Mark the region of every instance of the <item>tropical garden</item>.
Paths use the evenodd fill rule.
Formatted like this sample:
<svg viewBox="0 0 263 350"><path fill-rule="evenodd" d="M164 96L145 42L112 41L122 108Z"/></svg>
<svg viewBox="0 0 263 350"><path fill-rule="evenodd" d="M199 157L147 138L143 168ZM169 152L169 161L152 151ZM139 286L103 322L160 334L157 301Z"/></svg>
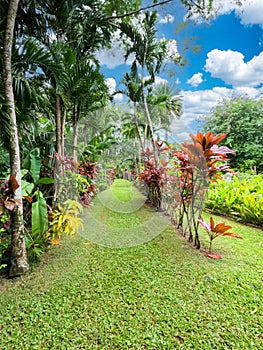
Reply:
<svg viewBox="0 0 263 350"><path fill-rule="evenodd" d="M220 102L202 122L202 128L182 144L171 141L171 125L183 116L183 101L178 90L166 83L156 83L156 77L165 67L169 41L157 37L157 12L173 0L147 2L118 0L97 1L83 0L61 1L1 0L0 5L1 15L0 46L1 73L0 88L0 263L1 333L5 335L0 341L1 349L258 349L263 345L262 271L263 219L263 131L263 102L242 95ZM125 60L131 59L130 70L123 75L119 90L112 93L105 81L96 53L100 49L110 47L113 34L117 36L125 51ZM208 19L213 1L180 0L192 16L195 12ZM125 94L126 106L116 105L114 98L117 93ZM184 65L183 57L177 54L169 58L177 65Z"/></svg>

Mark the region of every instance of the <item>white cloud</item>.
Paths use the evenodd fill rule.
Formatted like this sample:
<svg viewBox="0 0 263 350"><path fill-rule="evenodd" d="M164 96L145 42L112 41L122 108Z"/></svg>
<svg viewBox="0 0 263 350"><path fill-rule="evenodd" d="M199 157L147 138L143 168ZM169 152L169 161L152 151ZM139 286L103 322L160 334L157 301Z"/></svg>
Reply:
<svg viewBox="0 0 263 350"><path fill-rule="evenodd" d="M122 93L118 93L114 95L114 101L118 103L123 102L124 96Z"/></svg>
<svg viewBox="0 0 263 350"><path fill-rule="evenodd" d="M159 18L159 22L160 24L173 23L174 21L174 16L170 14L165 15L164 17L158 16Z"/></svg>
<svg viewBox="0 0 263 350"><path fill-rule="evenodd" d="M262 26L263 26L263 4L262 0L246 0L241 8L237 8L236 12L241 19L241 23L248 25L253 24L258 24Z"/></svg>
<svg viewBox="0 0 263 350"><path fill-rule="evenodd" d="M244 62L244 56L241 52L229 50L225 51L214 49L208 53L205 68L206 71L211 73L212 77L220 78L225 82L234 86L234 87L243 86L256 87L263 83L263 50L258 56L254 56L249 62Z"/></svg>
<svg viewBox="0 0 263 350"><path fill-rule="evenodd" d="M211 90L187 91L181 91L180 93L183 97L183 105L184 113L182 119L187 125L205 115L209 114L210 110L213 108L221 101L225 98L232 95L234 90L223 87L215 87Z"/></svg>
<svg viewBox="0 0 263 350"><path fill-rule="evenodd" d="M191 78L187 80L187 83L193 86L193 87L197 87L199 85L203 82L202 73L197 73L195 74L191 77Z"/></svg>
<svg viewBox="0 0 263 350"><path fill-rule="evenodd" d="M163 83L163 84L167 84L168 82L168 80L164 78L158 77L160 76L155 76L155 80L153 85L157 85ZM147 76L143 79L147 80L150 79L150 76Z"/></svg>
<svg viewBox="0 0 263 350"><path fill-rule="evenodd" d="M168 41L167 39L167 53L166 60L164 61L168 62L177 59L179 55L178 50L177 41L173 39L169 39Z"/></svg>
<svg viewBox="0 0 263 350"><path fill-rule="evenodd" d="M106 65L107 67L108 68L113 69L123 64L131 65L134 59L134 55L130 55L125 63L124 55L125 57L125 50L124 46L120 37L120 31L116 31L112 36L111 43L111 48L108 49L106 48L100 50L95 53L96 58L98 59L101 65Z"/></svg>
<svg viewBox="0 0 263 350"><path fill-rule="evenodd" d="M245 86L241 87L241 86L234 89L230 89L225 87L215 87L210 90L186 91L181 91L180 93L183 97L183 106L184 112L182 117L182 121L187 125L188 125L206 115L208 115L213 108L225 99L234 97L240 95L246 95L251 98L256 98L263 97L263 88L257 89Z"/></svg>
<svg viewBox="0 0 263 350"><path fill-rule="evenodd" d="M247 25L258 24L263 26L263 0L242 0L242 5L238 6L236 0L213 0L213 11L212 15L215 16L232 13L230 12L235 11L236 16L240 18L242 24ZM200 16L196 14L191 17L195 20L200 21ZM206 8L208 8L208 0L206 0Z"/></svg>
<svg viewBox="0 0 263 350"><path fill-rule="evenodd" d="M110 95L111 94L112 94L116 92L116 81L113 77L105 79L105 82L108 87ZM114 101L120 103L118 102L122 102L124 97L123 95L124 94L118 93L114 95Z"/></svg>
<svg viewBox="0 0 263 350"><path fill-rule="evenodd" d="M155 85L163 83L163 84L167 84L168 82L168 80L160 77L158 76L156 76L155 79L154 83Z"/></svg>
<svg viewBox="0 0 263 350"><path fill-rule="evenodd" d="M113 78L107 78L105 81L106 84L109 90L109 93L112 94L116 91L116 80Z"/></svg>
<svg viewBox="0 0 263 350"><path fill-rule="evenodd" d="M111 48L105 48L100 50L95 53L96 58L98 59L101 65L106 65L108 69L113 69L123 64L131 65L135 58L134 54L129 55L128 59L125 61L124 57L126 52L122 40L120 36L120 31L116 31L112 36L111 43ZM164 37L161 41L165 40L167 41L167 53L165 61L166 63L170 61L175 60L179 56L177 44L176 40L172 39L167 40ZM126 44L130 42L130 41L127 37ZM138 26L136 29L138 30Z"/></svg>
<svg viewBox="0 0 263 350"><path fill-rule="evenodd" d="M263 93L263 88L258 89L250 87L244 86L240 86L235 89L236 93L243 95L245 95L249 97L250 98L256 99L257 98Z"/></svg>

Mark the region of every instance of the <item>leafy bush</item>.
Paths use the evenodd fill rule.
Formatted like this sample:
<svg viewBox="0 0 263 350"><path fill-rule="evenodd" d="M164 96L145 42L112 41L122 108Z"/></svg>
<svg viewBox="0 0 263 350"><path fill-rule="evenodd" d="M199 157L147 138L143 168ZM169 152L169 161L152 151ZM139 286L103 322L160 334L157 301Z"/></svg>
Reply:
<svg viewBox="0 0 263 350"><path fill-rule="evenodd" d="M246 222L263 226L263 175L255 175L241 174L241 175L233 177L232 181L227 181L223 179L211 184L207 196L206 207L216 213L227 215Z"/></svg>
<svg viewBox="0 0 263 350"><path fill-rule="evenodd" d="M60 238L62 234L68 235L71 237L81 228L83 228L83 223L79 215L82 213L83 208L81 204L74 200L69 199L62 205L58 205L58 207L53 213L53 219L50 225L49 234L53 240L54 239Z"/></svg>

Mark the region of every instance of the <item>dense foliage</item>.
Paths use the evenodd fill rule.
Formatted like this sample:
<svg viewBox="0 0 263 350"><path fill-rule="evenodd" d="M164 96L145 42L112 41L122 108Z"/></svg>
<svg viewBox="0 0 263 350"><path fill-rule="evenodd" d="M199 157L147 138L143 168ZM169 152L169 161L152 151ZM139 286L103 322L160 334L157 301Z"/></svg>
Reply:
<svg viewBox="0 0 263 350"><path fill-rule="evenodd" d="M157 178L162 173L159 161L158 147L155 142L155 129L160 127L168 133L172 119L182 114L182 102L177 92L167 86L154 87L155 75L160 73L167 58L168 41L158 38L157 28L158 18L155 8L173 1L149 1L144 8L141 0L96 1L84 0L62 1L43 1L5 0L0 2L0 9L3 16L0 26L0 67L0 114L2 127L0 131L0 144L3 149L0 155L1 169L1 180L17 184L7 198L5 191L1 197L1 244L8 237L12 239L5 253L10 252L10 277L19 276L28 270L26 246L29 254L38 258L52 237L59 237L63 230L71 234L75 231L67 224L74 219L77 226L81 226L78 216L81 210L75 201L79 199L82 205L88 207L95 192L95 180L104 178L105 183L112 182L114 175L121 176L123 169L129 174L136 175L144 165L142 157L149 139L153 152ZM126 73L123 81L131 107L129 112L115 113L97 113L99 109L106 109L112 97L102 74L96 55L98 50L110 47L113 39L122 43L126 59L129 55L134 57L130 73ZM205 18L211 11L212 2L181 0L182 4L187 8L189 17L198 12ZM153 193L160 193L158 180ZM172 58L175 63L179 63L180 55ZM52 231L47 234L51 221ZM76 209L76 221L73 213Z"/></svg>
<svg viewBox="0 0 263 350"><path fill-rule="evenodd" d="M225 145L237 151L236 155L231 161L231 165L241 171L249 170L255 168L257 172L263 172L263 161L262 157L263 151L263 100L256 100L243 96L241 97L237 97L230 100L225 100L212 110L211 116L207 117L204 127L206 131L211 130L214 134L219 134L224 132L228 132L228 135L224 142Z"/></svg>
<svg viewBox="0 0 263 350"><path fill-rule="evenodd" d="M261 175L238 174L227 180L222 179L215 183L210 184L210 185L206 202L206 208L213 212L230 216L237 220L258 225L263 226L263 176Z"/></svg>

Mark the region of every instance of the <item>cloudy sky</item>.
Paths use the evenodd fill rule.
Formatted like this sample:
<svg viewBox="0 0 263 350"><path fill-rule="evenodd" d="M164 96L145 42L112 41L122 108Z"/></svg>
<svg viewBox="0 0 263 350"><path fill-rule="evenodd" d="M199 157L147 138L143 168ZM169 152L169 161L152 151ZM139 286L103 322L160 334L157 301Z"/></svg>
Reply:
<svg viewBox="0 0 263 350"><path fill-rule="evenodd" d="M172 86L179 89L184 101L184 113L182 121L189 129L196 128L198 118L207 114L223 98L242 93L254 98L263 95L263 0L245 0L242 7L236 6L232 0L213 0L217 16L207 24L197 18L178 32L178 24L184 20L186 13L176 4L177 0L174 0L174 4L170 4L159 10L158 37L170 39L169 48L171 57L179 52L187 62L181 69L167 60L165 70L160 73L158 80L168 81ZM102 66L102 70L112 90L118 88L124 73L129 71L132 57L124 64L123 52L117 41L113 41L112 50L102 51L97 54ZM123 95L116 95L116 101L123 102Z"/></svg>

